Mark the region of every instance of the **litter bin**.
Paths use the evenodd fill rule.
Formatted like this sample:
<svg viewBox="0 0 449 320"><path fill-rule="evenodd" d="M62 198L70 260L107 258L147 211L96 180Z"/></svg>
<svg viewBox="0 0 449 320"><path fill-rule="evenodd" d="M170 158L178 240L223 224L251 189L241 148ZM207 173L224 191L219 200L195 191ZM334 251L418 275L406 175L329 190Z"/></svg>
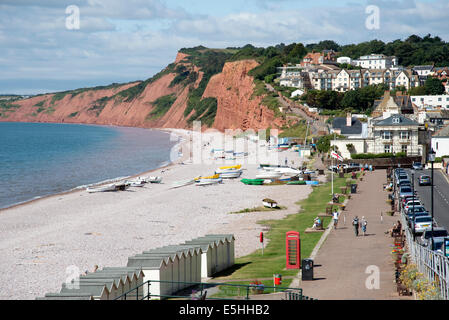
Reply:
<svg viewBox="0 0 449 320"><path fill-rule="evenodd" d="M312 259L303 259L302 262L302 280L313 280L314 275L313 274L314 263Z"/></svg>
<svg viewBox="0 0 449 320"><path fill-rule="evenodd" d="M353 194L357 193L357 184L351 184L351 193Z"/></svg>

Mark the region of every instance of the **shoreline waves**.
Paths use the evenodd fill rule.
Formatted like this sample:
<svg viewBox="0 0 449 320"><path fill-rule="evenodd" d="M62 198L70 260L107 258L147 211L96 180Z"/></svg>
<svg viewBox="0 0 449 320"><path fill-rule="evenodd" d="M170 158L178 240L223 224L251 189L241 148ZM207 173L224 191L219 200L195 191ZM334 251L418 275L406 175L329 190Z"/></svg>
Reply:
<svg viewBox="0 0 449 320"><path fill-rule="evenodd" d="M190 141L192 133L187 130L177 129L165 130L181 138L174 148L182 149L182 156L164 167L141 173L135 176L155 175L163 177L162 184L153 184L123 192L89 194L82 189L39 199L7 209L0 210L0 269L0 299L31 299L49 292L59 292L61 285L70 275L67 270L78 269L81 273L98 265L102 268L126 266L128 257L150 249L179 243L211 233L234 233L236 257L244 256L260 249L259 234L266 229L256 222L262 220L281 219L290 214L298 213L300 208L295 202L308 197L312 190L312 186L250 186L242 184L239 179L226 180L221 184L203 187L192 185L176 189L170 188L174 182L200 176L208 176L223 163L211 161L202 164L186 163L190 156ZM260 206L263 199L269 197L288 209L279 211L257 212L229 214L244 209ZM245 164L242 158L233 163L243 163L244 170L241 178L253 178L257 173L258 164ZM298 152L283 151L280 155L299 164ZM202 145L202 151L205 157L210 155L211 144ZM212 136L205 133L203 137L205 142Z"/></svg>

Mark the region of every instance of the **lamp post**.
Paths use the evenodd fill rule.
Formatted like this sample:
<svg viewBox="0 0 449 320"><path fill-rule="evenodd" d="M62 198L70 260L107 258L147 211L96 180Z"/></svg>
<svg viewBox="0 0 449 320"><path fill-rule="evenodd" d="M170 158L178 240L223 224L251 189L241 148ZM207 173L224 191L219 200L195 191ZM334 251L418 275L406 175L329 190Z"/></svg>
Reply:
<svg viewBox="0 0 449 320"><path fill-rule="evenodd" d="M436 152L432 148L430 152L429 151L428 159L430 163L431 161L431 219L432 217L431 226L432 235L431 238L431 250L433 250L433 244L434 224L434 165Z"/></svg>
<svg viewBox="0 0 449 320"><path fill-rule="evenodd" d="M415 227L415 210L414 212L415 204L415 193L414 182L415 170L413 169L411 170L412 178L412 192L413 196L412 201L413 199L412 205L413 215L412 220L413 218L412 230L413 240L414 242L416 238Z"/></svg>

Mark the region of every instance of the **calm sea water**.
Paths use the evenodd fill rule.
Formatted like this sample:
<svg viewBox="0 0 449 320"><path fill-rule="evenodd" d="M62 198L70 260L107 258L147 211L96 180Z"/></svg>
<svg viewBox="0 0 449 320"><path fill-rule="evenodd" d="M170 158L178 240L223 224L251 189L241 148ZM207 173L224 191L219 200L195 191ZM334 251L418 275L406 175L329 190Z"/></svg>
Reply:
<svg viewBox="0 0 449 320"><path fill-rule="evenodd" d="M0 209L40 197L71 190L75 188L122 177L127 177L168 164L170 160L170 151L177 155L177 149L171 149L179 142L170 138L170 134L162 131L133 128L128 128L64 124L18 123L0 123Z"/></svg>

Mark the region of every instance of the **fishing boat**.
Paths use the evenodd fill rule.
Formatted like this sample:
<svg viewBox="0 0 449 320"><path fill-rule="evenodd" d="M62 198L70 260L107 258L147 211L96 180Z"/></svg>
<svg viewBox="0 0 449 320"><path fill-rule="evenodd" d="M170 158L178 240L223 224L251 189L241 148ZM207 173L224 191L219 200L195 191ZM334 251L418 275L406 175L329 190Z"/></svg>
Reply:
<svg viewBox="0 0 449 320"><path fill-rule="evenodd" d="M283 175L281 172L262 170L261 169L257 175L256 174L256 179L275 179L279 178Z"/></svg>
<svg viewBox="0 0 449 320"><path fill-rule="evenodd" d="M148 183L161 183L162 181L162 177L156 176L151 176L147 178L146 181Z"/></svg>
<svg viewBox="0 0 449 320"><path fill-rule="evenodd" d="M126 181L125 182L117 183L115 185L116 190L119 191L124 191L128 189L131 185L132 184Z"/></svg>
<svg viewBox="0 0 449 320"><path fill-rule="evenodd" d="M108 192L117 191L116 186L115 184L110 184L108 185L96 187L89 187L85 190L89 193L106 192Z"/></svg>
<svg viewBox="0 0 449 320"><path fill-rule="evenodd" d="M285 175L293 176L302 174L302 171L300 170L285 166L281 166L283 167L264 167L263 170L269 171L273 171L280 172Z"/></svg>
<svg viewBox="0 0 449 320"><path fill-rule="evenodd" d="M226 179L239 178L243 172L242 170L230 170L226 171L219 173L220 178Z"/></svg>
<svg viewBox="0 0 449 320"><path fill-rule="evenodd" d="M278 203L275 201L271 199L270 199L267 198L262 200L264 206L270 208L276 208L278 207Z"/></svg>
<svg viewBox="0 0 449 320"><path fill-rule="evenodd" d="M226 170L237 170L241 169L242 166L240 165L235 165L233 166L228 166L220 167L215 171L218 173L219 173Z"/></svg>
<svg viewBox="0 0 449 320"><path fill-rule="evenodd" d="M220 178L220 174L216 174L215 175L204 177L201 176L193 179L196 181L211 179L218 179Z"/></svg>
<svg viewBox="0 0 449 320"><path fill-rule="evenodd" d="M299 180L301 181L291 181L287 182L287 185L305 185L308 183L305 181Z"/></svg>
<svg viewBox="0 0 449 320"><path fill-rule="evenodd" d="M177 181L173 183L171 187L172 189L181 187L193 184L197 181L194 179L189 179L187 180Z"/></svg>
<svg viewBox="0 0 449 320"><path fill-rule="evenodd" d="M247 185L263 185L264 181L264 179L242 179L241 182Z"/></svg>
<svg viewBox="0 0 449 320"><path fill-rule="evenodd" d="M307 185L319 185L319 182L317 181L305 181Z"/></svg>
<svg viewBox="0 0 449 320"><path fill-rule="evenodd" d="M130 187L143 187L147 182L143 180L139 179L135 180L129 181L126 182L130 184Z"/></svg>
<svg viewBox="0 0 449 320"><path fill-rule="evenodd" d="M222 183L222 178L218 178L216 179L203 179L199 180L196 184L198 186L203 186L217 184Z"/></svg>

